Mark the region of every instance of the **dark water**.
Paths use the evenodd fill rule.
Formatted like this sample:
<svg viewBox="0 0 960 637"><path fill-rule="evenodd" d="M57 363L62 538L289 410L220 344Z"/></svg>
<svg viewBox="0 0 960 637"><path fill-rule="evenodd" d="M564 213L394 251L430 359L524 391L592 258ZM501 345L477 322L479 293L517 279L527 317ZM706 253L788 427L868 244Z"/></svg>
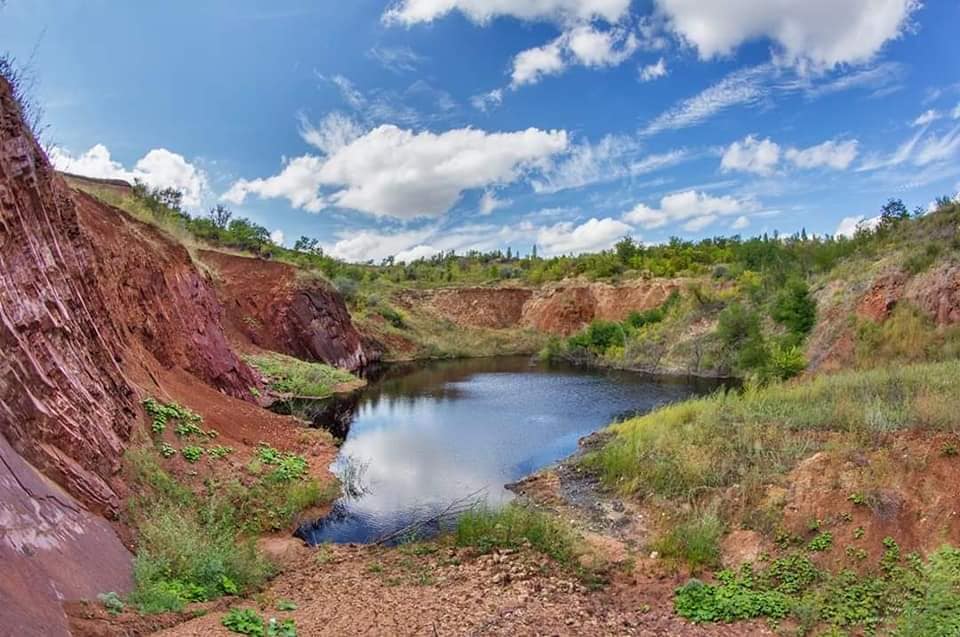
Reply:
<svg viewBox="0 0 960 637"><path fill-rule="evenodd" d="M337 501L330 516L298 529L298 535L310 542L371 542L446 508L450 503L479 491L489 505L498 505L512 497L503 485L517 480L574 452L579 439L620 417L646 412L658 405L714 389L715 384L659 380L624 372L601 372L532 362L527 356L437 362L391 369L361 393L307 406L315 423L345 441L332 468L346 484L348 493Z"/></svg>

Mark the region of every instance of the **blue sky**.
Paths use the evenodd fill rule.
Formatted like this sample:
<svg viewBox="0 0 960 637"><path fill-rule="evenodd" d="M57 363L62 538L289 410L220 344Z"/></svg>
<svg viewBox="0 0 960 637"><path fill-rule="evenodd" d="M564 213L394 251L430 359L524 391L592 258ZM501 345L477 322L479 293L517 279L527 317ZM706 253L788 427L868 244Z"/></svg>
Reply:
<svg viewBox="0 0 960 637"><path fill-rule="evenodd" d="M504 248L553 254L604 249L626 233L645 242L735 234L847 231L873 216L887 196L901 197L912 208L960 191L960 59L955 49L960 3L930 0L728 0L379 0L275 2L231 1L140 3L99 0L9 0L0 11L0 47L32 67L57 166L96 176L135 178L184 189L192 212L198 213L220 201L270 229L289 246L300 234L319 238L329 253L351 260L410 258L447 250Z"/></svg>

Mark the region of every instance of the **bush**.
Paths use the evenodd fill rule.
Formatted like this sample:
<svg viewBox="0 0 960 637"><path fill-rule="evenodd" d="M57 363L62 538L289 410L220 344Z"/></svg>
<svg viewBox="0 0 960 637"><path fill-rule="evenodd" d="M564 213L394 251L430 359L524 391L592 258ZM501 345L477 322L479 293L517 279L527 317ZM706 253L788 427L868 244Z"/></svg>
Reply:
<svg viewBox="0 0 960 637"><path fill-rule="evenodd" d="M279 393L301 397L322 398L331 395L338 384L355 382L357 378L350 373L322 363L310 362L277 353L246 356L244 360L266 377L270 388Z"/></svg>
<svg viewBox="0 0 960 637"><path fill-rule="evenodd" d="M624 329L619 323L599 320L591 323L586 330L569 338L567 343L569 348L574 349L578 348L589 350L594 353L602 355L613 344L623 344L625 337Z"/></svg>
<svg viewBox="0 0 960 637"><path fill-rule="evenodd" d="M786 347L778 346L774 346L770 352L769 360L766 372L766 377L778 380L786 380L794 377L803 372L806 368L807 362L803 353L799 347L795 346Z"/></svg>

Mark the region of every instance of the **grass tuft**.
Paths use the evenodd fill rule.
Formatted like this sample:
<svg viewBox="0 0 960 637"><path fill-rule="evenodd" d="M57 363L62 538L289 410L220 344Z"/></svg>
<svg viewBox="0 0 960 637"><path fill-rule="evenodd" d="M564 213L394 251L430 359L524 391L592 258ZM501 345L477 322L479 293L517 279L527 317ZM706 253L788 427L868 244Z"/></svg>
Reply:
<svg viewBox="0 0 960 637"><path fill-rule="evenodd" d="M245 361L266 377L271 388L276 392L301 397L321 398L329 396L335 392L338 385L357 382L357 377L347 372L325 364L305 361L278 353L271 353L245 357Z"/></svg>

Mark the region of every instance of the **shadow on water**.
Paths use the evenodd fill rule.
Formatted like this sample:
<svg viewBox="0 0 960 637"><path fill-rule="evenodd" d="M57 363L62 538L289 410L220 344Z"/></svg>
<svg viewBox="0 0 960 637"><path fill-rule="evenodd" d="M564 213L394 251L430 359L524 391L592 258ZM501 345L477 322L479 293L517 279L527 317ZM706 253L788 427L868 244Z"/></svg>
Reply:
<svg viewBox="0 0 960 637"><path fill-rule="evenodd" d="M361 392L319 401L303 401L287 406L293 413L329 431L343 443L331 469L344 485L343 494L326 517L301 527L296 534L311 543L334 542L372 542L436 514L468 494L484 492L486 503L494 507L513 497L503 486L573 453L580 438L614 421L645 413L663 404L714 391L725 384L717 381L651 377L628 372L591 370L563 365L548 365L523 356L431 362L390 366L367 378L370 384ZM437 532L439 523L420 529L420 534Z"/></svg>

